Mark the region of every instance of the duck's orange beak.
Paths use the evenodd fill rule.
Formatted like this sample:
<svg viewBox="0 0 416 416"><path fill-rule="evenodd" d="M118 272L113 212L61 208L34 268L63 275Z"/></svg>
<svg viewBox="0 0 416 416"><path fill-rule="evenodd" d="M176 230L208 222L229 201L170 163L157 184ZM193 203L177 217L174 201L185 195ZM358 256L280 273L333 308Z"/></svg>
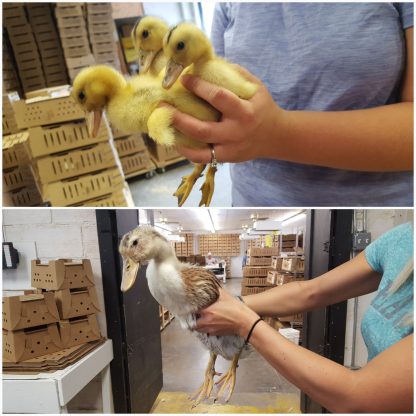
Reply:
<svg viewBox="0 0 416 416"><path fill-rule="evenodd" d="M144 73L148 71L152 63L158 52L159 51L146 51L140 48L139 53L139 57L140 71Z"/></svg>
<svg viewBox="0 0 416 416"><path fill-rule="evenodd" d="M102 117L103 110L94 110L91 114L89 118L89 125L88 127L90 136L94 138L97 137L100 128Z"/></svg>
<svg viewBox="0 0 416 416"><path fill-rule="evenodd" d="M165 74L162 84L163 88L168 89L171 87L178 78L184 69L182 65L177 63L171 59L167 63L166 67Z"/></svg>
<svg viewBox="0 0 416 416"><path fill-rule="evenodd" d="M140 267L140 264L135 262L131 259L128 257L124 257L123 255L123 272L121 286L121 291L124 292L128 291L134 284L137 276L138 271Z"/></svg>

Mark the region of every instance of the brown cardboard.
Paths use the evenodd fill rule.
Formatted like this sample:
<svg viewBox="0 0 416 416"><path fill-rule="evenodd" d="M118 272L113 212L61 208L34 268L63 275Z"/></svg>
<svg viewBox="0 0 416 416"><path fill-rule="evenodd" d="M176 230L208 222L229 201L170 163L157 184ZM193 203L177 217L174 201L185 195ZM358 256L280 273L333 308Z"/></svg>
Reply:
<svg viewBox="0 0 416 416"><path fill-rule="evenodd" d="M243 267L243 276L246 277L266 277L270 268L268 267L249 267L245 266L247 267Z"/></svg>
<svg viewBox="0 0 416 416"><path fill-rule="evenodd" d="M133 155L125 156L120 159L123 169L124 174L127 178L139 175L154 169L154 166L151 161L148 153L146 149Z"/></svg>
<svg viewBox="0 0 416 416"><path fill-rule="evenodd" d="M19 296L3 297L2 306L3 329L12 330L18 330L53 323L59 321L59 316L53 293L46 292L42 294L35 294Z"/></svg>
<svg viewBox="0 0 416 416"><path fill-rule="evenodd" d="M3 359L14 362L18 362L33 358L61 350L62 346L57 325L56 322L48 325L15 331L10 331L3 329Z"/></svg>
<svg viewBox="0 0 416 416"><path fill-rule="evenodd" d="M303 313L297 313L299 314L294 314L282 317L279 317L279 320L283 322L302 322L303 320Z"/></svg>
<svg viewBox="0 0 416 416"><path fill-rule="evenodd" d="M75 5L71 7L57 7L55 10L55 14L57 18L71 17L78 16L83 16L83 11L80 5Z"/></svg>
<svg viewBox="0 0 416 416"><path fill-rule="evenodd" d="M241 290L241 295L244 296L248 295L261 293L265 291L270 289L270 287L251 287L243 286Z"/></svg>
<svg viewBox="0 0 416 416"><path fill-rule="evenodd" d="M36 187L25 187L17 190L13 190L3 194L3 205L7 206L24 207L36 206L42 203L42 199L40 194Z"/></svg>
<svg viewBox="0 0 416 416"><path fill-rule="evenodd" d="M116 161L112 146L108 142L104 142L82 149L69 151L67 153L44 157L33 162L35 172L40 183L49 183L78 176L116 166Z"/></svg>
<svg viewBox="0 0 416 416"><path fill-rule="evenodd" d="M303 259L299 257L286 257L282 259L282 270L292 272L304 273L304 259Z"/></svg>
<svg viewBox="0 0 416 416"><path fill-rule="evenodd" d="M53 206L69 206L79 204L79 203L103 196L116 191L123 189L125 185L124 176L117 166L117 168L106 170L102 172L82 176L78 178L46 184L42 186L42 195L44 200L49 202Z"/></svg>
<svg viewBox="0 0 416 416"><path fill-rule="evenodd" d="M32 287L49 290L57 290L79 288L89 287L94 285L93 275L90 262L87 258L79 261L64 259L59 259L57 260L52 260L45 264L40 262L40 260L32 260L31 265L31 281Z"/></svg>
<svg viewBox="0 0 416 416"><path fill-rule="evenodd" d="M121 157L131 155L142 151L147 149L142 138L141 134L136 134L123 138L115 140L115 145L119 156Z"/></svg>
<svg viewBox="0 0 416 416"><path fill-rule="evenodd" d="M121 207L127 207L128 205L127 199L125 193L127 189L123 189L108 195L99 198L86 201L74 206L95 207L116 207L114 208Z"/></svg>
<svg viewBox="0 0 416 416"><path fill-rule="evenodd" d="M279 251L278 247L272 247L270 248L267 247L263 248L250 248L246 251L248 256L259 257L279 256Z"/></svg>
<svg viewBox="0 0 416 416"><path fill-rule="evenodd" d="M110 133L105 123L102 123L96 138L90 137L86 120L75 123L67 123L59 126L41 127L29 128L29 139L27 143L28 151L32 158L43 156L83 147L96 143L108 141Z"/></svg>
<svg viewBox="0 0 416 416"><path fill-rule="evenodd" d="M85 21L82 15L80 16L74 15L76 16L72 16L58 17L57 15L57 23L59 30L60 28L64 28L71 27L69 28L80 27L85 27Z"/></svg>
<svg viewBox="0 0 416 416"><path fill-rule="evenodd" d="M272 284L270 284L267 277L243 277L242 284L243 288L244 286L247 287L254 286L258 287L267 286L272 286Z"/></svg>
<svg viewBox="0 0 416 416"><path fill-rule="evenodd" d="M22 129L26 128L59 123L77 120L85 118L85 114L82 109L78 106L70 95L69 89L63 88L59 96L51 97L38 97L26 100L20 100L14 103L13 106L18 127Z"/></svg>
<svg viewBox="0 0 416 416"><path fill-rule="evenodd" d="M272 258L272 262L271 267L276 270L281 270L282 264L282 257L273 256Z"/></svg>
<svg viewBox="0 0 416 416"><path fill-rule="evenodd" d="M26 151L25 144L29 137L29 132L19 132L11 135L3 136L3 152L2 156L3 160L3 169L26 165L29 161L28 155Z"/></svg>
<svg viewBox="0 0 416 416"><path fill-rule="evenodd" d="M91 287L79 289L70 289L60 290L55 292L55 298L59 313L60 319L67 319L82 316L89 315L100 311L97 297L95 287L91 285Z"/></svg>
<svg viewBox="0 0 416 416"><path fill-rule="evenodd" d="M295 281L300 281L304 280L303 274L302 276L299 276L288 273L283 273L276 271L273 270L268 272L267 279L269 283L273 283L275 285L281 285Z"/></svg>
<svg viewBox="0 0 416 416"><path fill-rule="evenodd" d="M252 266L269 266L270 268L272 260L271 257L248 257L247 260L247 265Z"/></svg>
<svg viewBox="0 0 416 416"><path fill-rule="evenodd" d="M100 338L100 332L96 316L95 314L84 317L74 318L67 320L61 320L59 324L62 345L66 348L92 341L96 340Z"/></svg>
<svg viewBox="0 0 416 416"><path fill-rule="evenodd" d="M35 186L34 177L31 170L30 170L29 166L23 166L19 167L15 167L7 170L3 170L3 192L6 192L20 189L24 187L31 187Z"/></svg>

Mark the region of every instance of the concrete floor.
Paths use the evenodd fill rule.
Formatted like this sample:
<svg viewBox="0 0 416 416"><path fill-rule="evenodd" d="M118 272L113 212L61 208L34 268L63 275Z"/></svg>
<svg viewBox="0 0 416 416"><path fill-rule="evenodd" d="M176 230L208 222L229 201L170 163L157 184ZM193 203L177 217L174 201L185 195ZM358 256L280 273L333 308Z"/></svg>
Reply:
<svg viewBox="0 0 416 416"><path fill-rule="evenodd" d="M165 173L157 173L152 179L146 179L143 177L128 180L131 192L136 206L145 207L177 207L177 198L172 196L181 182L181 178L192 171L193 165L187 162L182 162L178 164L167 168ZM223 207L231 207L231 181L228 164L223 164L218 166L218 170L216 174L216 186L212 201L210 206ZM203 182L203 178L200 178L195 185L184 206L191 207L198 207L201 197L200 188Z"/></svg>
<svg viewBox="0 0 416 416"><path fill-rule="evenodd" d="M191 333L180 328L178 321L174 319L170 325L162 331L162 352L164 385L153 410L154 413L264 413L299 413L299 403L300 399L299 390L282 377L254 350L249 356L239 362L239 367L237 371L237 380L233 396L227 406L220 403L213 405L213 399L199 405L195 409L191 408L192 403L188 400L189 394L197 390L202 383L206 366L209 358L209 353ZM241 279L228 279L225 287L234 295L240 294L241 288ZM226 371L230 363L218 356L216 367L217 371L222 372Z"/></svg>

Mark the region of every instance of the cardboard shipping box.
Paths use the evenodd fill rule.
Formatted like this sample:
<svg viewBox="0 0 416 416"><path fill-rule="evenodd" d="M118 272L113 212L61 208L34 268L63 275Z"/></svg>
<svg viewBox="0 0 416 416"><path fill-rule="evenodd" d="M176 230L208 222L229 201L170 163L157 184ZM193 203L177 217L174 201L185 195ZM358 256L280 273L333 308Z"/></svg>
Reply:
<svg viewBox="0 0 416 416"><path fill-rule="evenodd" d="M61 342L57 325L56 323L15 331L10 331L3 329L3 360L15 362L23 361L40 356L58 351L63 348Z"/></svg>
<svg viewBox="0 0 416 416"><path fill-rule="evenodd" d="M32 260L31 265L32 287L49 290L56 290L80 288L89 287L94 285L92 269L90 261L87 258L80 261L76 261L64 259L59 259L50 261L46 264L42 264L39 260Z"/></svg>
<svg viewBox="0 0 416 416"><path fill-rule="evenodd" d="M74 318L67 320L61 320L59 324L60 329L61 341L64 348L70 347L99 339L100 337L100 332L97 319L95 313L84 317Z"/></svg>
<svg viewBox="0 0 416 416"><path fill-rule="evenodd" d="M59 321L59 316L53 293L46 292L41 294L34 294L19 296L3 297L2 306L3 329L12 330L18 330L53 323Z"/></svg>
<svg viewBox="0 0 416 416"><path fill-rule="evenodd" d="M285 271L303 273L304 271L304 259L303 259L299 257L284 257L282 261L282 270Z"/></svg>
<svg viewBox="0 0 416 416"><path fill-rule="evenodd" d="M55 298L59 313L60 319L66 319L93 314L100 311L99 304L94 285L89 287L78 289L68 289L60 290L55 292Z"/></svg>
<svg viewBox="0 0 416 416"><path fill-rule="evenodd" d="M248 256L259 257L265 257L278 256L279 254L279 248L277 247L267 247L263 248L250 248L246 251Z"/></svg>

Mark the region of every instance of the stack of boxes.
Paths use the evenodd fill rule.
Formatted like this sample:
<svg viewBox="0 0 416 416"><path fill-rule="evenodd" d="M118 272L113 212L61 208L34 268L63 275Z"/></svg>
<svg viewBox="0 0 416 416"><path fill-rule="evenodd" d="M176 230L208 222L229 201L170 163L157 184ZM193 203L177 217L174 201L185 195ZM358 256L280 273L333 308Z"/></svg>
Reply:
<svg viewBox="0 0 416 416"><path fill-rule="evenodd" d="M120 163L112 141L111 131L104 119L97 137L93 138L89 134L83 111L77 106L71 97L67 88L63 87L38 92L43 96L15 102L13 107L17 124L20 129L27 129L26 137L23 141L38 188L42 196L43 201L53 206L128 206L131 202L131 197L120 168ZM55 123L64 123L59 125Z"/></svg>
<svg viewBox="0 0 416 416"><path fill-rule="evenodd" d="M272 257L278 255L279 251L278 247L271 247L269 248L249 248L247 251L247 265L243 269L243 277L241 294L243 295L255 294L263 292L274 286L267 281L268 272L271 270L272 264Z"/></svg>
<svg viewBox="0 0 416 416"><path fill-rule="evenodd" d="M181 235L185 238L185 242L175 242L174 245L175 252L178 258L179 257L183 257L192 256L194 253L194 235L190 233L186 233Z"/></svg>
<svg viewBox="0 0 416 416"><path fill-rule="evenodd" d="M144 174L148 174L149 177L153 176L155 168L150 158L150 156L141 134L126 135L113 127L112 129L116 147L122 166L124 174L127 179Z"/></svg>
<svg viewBox="0 0 416 416"><path fill-rule="evenodd" d="M240 242L238 234L220 234L212 235L208 234L206 235L199 235L199 252L203 254L208 254L206 253L211 252L213 256L229 257L234 256L240 256Z"/></svg>
<svg viewBox="0 0 416 416"><path fill-rule="evenodd" d="M248 249L253 248L259 248L267 246L272 247L279 247L279 235L275 234L271 234L269 235L262 235L257 238L253 240L249 240L247 243L247 247Z"/></svg>
<svg viewBox="0 0 416 416"><path fill-rule="evenodd" d="M23 3L3 3L3 23L6 29L7 33L13 52L17 67L22 88L25 93L31 91L46 87L46 83L42 68L42 63L38 52L37 45L31 26L28 21L26 15L25 8Z"/></svg>
<svg viewBox="0 0 416 416"><path fill-rule="evenodd" d="M61 46L53 17L51 8L49 3L26 3L26 8L29 21L35 37L43 68L46 84L49 87L67 84L68 80L64 59Z"/></svg>
<svg viewBox="0 0 416 416"><path fill-rule="evenodd" d="M120 66L115 46L114 35L115 30L112 15L112 3L87 3L87 16L89 37L95 62L97 64L108 64L117 69L120 69Z"/></svg>
<svg viewBox="0 0 416 416"><path fill-rule="evenodd" d="M3 91L3 99L4 97L4 91L17 91L18 93L22 93L20 83L18 78L18 74L16 66L12 56L11 47L8 42L5 36L3 36L3 65L2 69ZM4 127L3 128L3 134L5 134ZM4 114L3 116L3 122L4 120ZM4 100L3 103L4 106Z"/></svg>
<svg viewBox="0 0 416 416"><path fill-rule="evenodd" d="M303 234L289 234L285 235L281 235L281 240L280 244L282 253L292 253L295 255L299 254L303 254Z"/></svg>
<svg viewBox="0 0 416 416"><path fill-rule="evenodd" d="M94 59L90 48L87 28L84 16L84 11L82 3L57 3L55 11L60 38L64 52L65 60L71 82L82 68L89 66L94 64Z"/></svg>
<svg viewBox="0 0 416 416"><path fill-rule="evenodd" d="M32 286L39 289L34 293L21 296L3 298L3 359L16 363L27 360L100 339L101 337L96 316L99 310L97 297L95 291L91 266L89 260L78 262L62 259L43 264L36 260L32 260Z"/></svg>
<svg viewBox="0 0 416 416"><path fill-rule="evenodd" d="M164 146L157 143L148 136L144 135L145 142L151 156L151 158L157 169L161 170L163 172L166 167L187 159L181 156L173 146L169 147Z"/></svg>

